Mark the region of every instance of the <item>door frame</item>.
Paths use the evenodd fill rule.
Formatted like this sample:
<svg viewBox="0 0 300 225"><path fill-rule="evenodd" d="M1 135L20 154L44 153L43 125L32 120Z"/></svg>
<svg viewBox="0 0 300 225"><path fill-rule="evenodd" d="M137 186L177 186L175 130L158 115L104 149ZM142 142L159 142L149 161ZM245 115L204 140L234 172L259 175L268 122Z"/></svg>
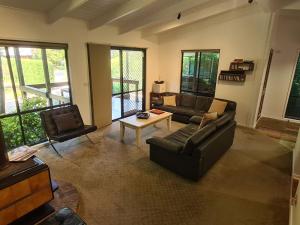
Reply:
<svg viewBox="0 0 300 225"><path fill-rule="evenodd" d="M291 92L292 87L294 79L297 66L298 60L300 57L300 49L297 49L296 54L294 61L294 66L288 90L285 102L284 109L282 113L282 118L286 120L290 120L292 121L299 122L300 120L300 118L298 119L286 117L286 112L289 99Z"/></svg>
<svg viewBox="0 0 300 225"><path fill-rule="evenodd" d="M124 98L124 94L128 94L129 93L134 92L136 91L129 91L125 93L124 93L123 88L123 69L122 71L123 66L123 62L122 51L126 50L131 51L139 51L143 52L144 57L143 58L143 72L142 76L143 81L142 92L142 110L145 111L146 103L146 72L147 52L147 48L130 47L118 46L111 46L111 50L119 50L120 54L120 70L121 94L120 92L121 98L121 117L113 119L112 120L113 122L128 116L135 115L133 114L132 114L124 116L124 101L123 103Z"/></svg>
<svg viewBox="0 0 300 225"><path fill-rule="evenodd" d="M259 106L256 118L256 122L261 118L263 107L265 96L266 91L268 82L269 81L269 77L272 63L274 53L274 49L272 47L269 52L269 54L267 66L264 79L263 87L261 93L260 99Z"/></svg>

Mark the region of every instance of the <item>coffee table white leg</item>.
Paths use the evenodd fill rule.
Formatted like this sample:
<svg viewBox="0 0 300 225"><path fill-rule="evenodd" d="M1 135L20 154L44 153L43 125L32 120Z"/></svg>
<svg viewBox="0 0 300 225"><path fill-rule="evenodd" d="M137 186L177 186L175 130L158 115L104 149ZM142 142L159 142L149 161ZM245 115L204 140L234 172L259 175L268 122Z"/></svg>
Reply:
<svg viewBox="0 0 300 225"><path fill-rule="evenodd" d="M171 130L171 126L172 116L170 116L167 118L167 122L168 130Z"/></svg>
<svg viewBox="0 0 300 225"><path fill-rule="evenodd" d="M125 131L125 127L123 123L124 122L120 122L120 140L123 141L124 139Z"/></svg>
<svg viewBox="0 0 300 225"><path fill-rule="evenodd" d="M139 148L140 147L141 141L141 129L140 128L136 128L136 144Z"/></svg>

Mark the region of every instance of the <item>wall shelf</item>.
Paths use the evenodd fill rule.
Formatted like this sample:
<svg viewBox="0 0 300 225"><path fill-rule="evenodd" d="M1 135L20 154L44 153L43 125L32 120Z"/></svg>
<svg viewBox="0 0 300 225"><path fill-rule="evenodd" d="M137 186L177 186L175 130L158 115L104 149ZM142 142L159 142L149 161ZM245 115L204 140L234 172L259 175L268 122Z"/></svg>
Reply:
<svg viewBox="0 0 300 225"><path fill-rule="evenodd" d="M254 65L253 61L249 61L235 62L235 61L231 63L230 66L229 70L236 70L241 71L239 70L246 71L253 71L254 69Z"/></svg>
<svg viewBox="0 0 300 225"><path fill-rule="evenodd" d="M246 78L246 76L245 71L241 70L234 70L230 71L232 70L226 71L227 70L222 70L219 75L219 80L226 81L241 82L245 82Z"/></svg>

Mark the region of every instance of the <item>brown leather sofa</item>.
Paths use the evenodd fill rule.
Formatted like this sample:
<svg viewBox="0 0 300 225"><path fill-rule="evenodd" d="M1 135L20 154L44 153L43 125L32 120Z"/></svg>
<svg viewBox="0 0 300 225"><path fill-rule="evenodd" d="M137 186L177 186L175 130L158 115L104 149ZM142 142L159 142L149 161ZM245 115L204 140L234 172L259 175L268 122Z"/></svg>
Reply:
<svg viewBox="0 0 300 225"><path fill-rule="evenodd" d="M91 125L84 125L82 118L77 105L71 105L69 106L47 110L40 113L41 120L48 139L50 144L56 152L57 154L61 156L53 144L52 141L62 142L96 131L98 127ZM86 137L90 140L88 136Z"/></svg>
<svg viewBox="0 0 300 225"><path fill-rule="evenodd" d="M171 106L165 105L164 106L163 101L158 101L154 103L153 108L161 109L162 110L173 113L172 120L188 124L191 117L196 115L197 116L201 116L206 112L208 111L212 102L214 98L212 97L198 96L189 94L181 93L180 94L176 93L167 93L168 96L173 95L177 96L176 97L176 106ZM225 110L227 112L231 111L235 112L236 108L236 103L232 101L224 99L218 99L220 100L228 102L227 106Z"/></svg>
<svg viewBox="0 0 300 225"><path fill-rule="evenodd" d="M199 125L201 121L204 110L209 108L208 102L212 101L211 98L200 96L194 96L193 98L189 98L190 101L186 102L185 106L179 105L177 111L177 107L160 107L165 110L168 109L176 115L173 119L186 122L187 119L190 123L181 129L163 138L159 137L154 137L147 140L146 143L150 145L150 160L151 160L172 171L186 178L191 179L196 181L205 174L208 170L231 146L233 142L236 124L235 119L234 121L236 104L235 102L226 100L228 103L224 114L216 120L212 121L203 128L199 129ZM198 102L192 107L186 107L194 101ZM200 114L196 116L192 116L192 111L196 111ZM184 109L188 109L186 113L182 113ZM200 99L204 99L204 102L200 103Z"/></svg>

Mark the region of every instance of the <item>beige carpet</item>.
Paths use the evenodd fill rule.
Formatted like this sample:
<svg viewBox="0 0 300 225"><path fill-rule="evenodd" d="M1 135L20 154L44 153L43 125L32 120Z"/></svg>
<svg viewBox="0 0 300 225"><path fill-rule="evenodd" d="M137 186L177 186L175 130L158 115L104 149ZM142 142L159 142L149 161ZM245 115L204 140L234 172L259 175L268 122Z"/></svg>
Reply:
<svg viewBox="0 0 300 225"><path fill-rule="evenodd" d="M158 124L158 128L150 127L143 131L143 146L139 149L134 144L134 132L126 130L125 143L119 143L119 124L115 123L103 131L95 133L90 137L98 144L92 144L84 137L58 145L64 158L59 158L52 149L45 148L40 150L38 155L50 166L52 178L70 182L78 189L80 196L79 213L89 225L189 225L288 225L291 151L287 148L279 144L276 140L249 129L237 128L234 145L208 172L199 182L192 182L182 178L150 161L148 155L148 147L145 143L144 139L153 135L164 136L168 134L165 123ZM184 125L174 122L171 130L176 130Z"/></svg>

